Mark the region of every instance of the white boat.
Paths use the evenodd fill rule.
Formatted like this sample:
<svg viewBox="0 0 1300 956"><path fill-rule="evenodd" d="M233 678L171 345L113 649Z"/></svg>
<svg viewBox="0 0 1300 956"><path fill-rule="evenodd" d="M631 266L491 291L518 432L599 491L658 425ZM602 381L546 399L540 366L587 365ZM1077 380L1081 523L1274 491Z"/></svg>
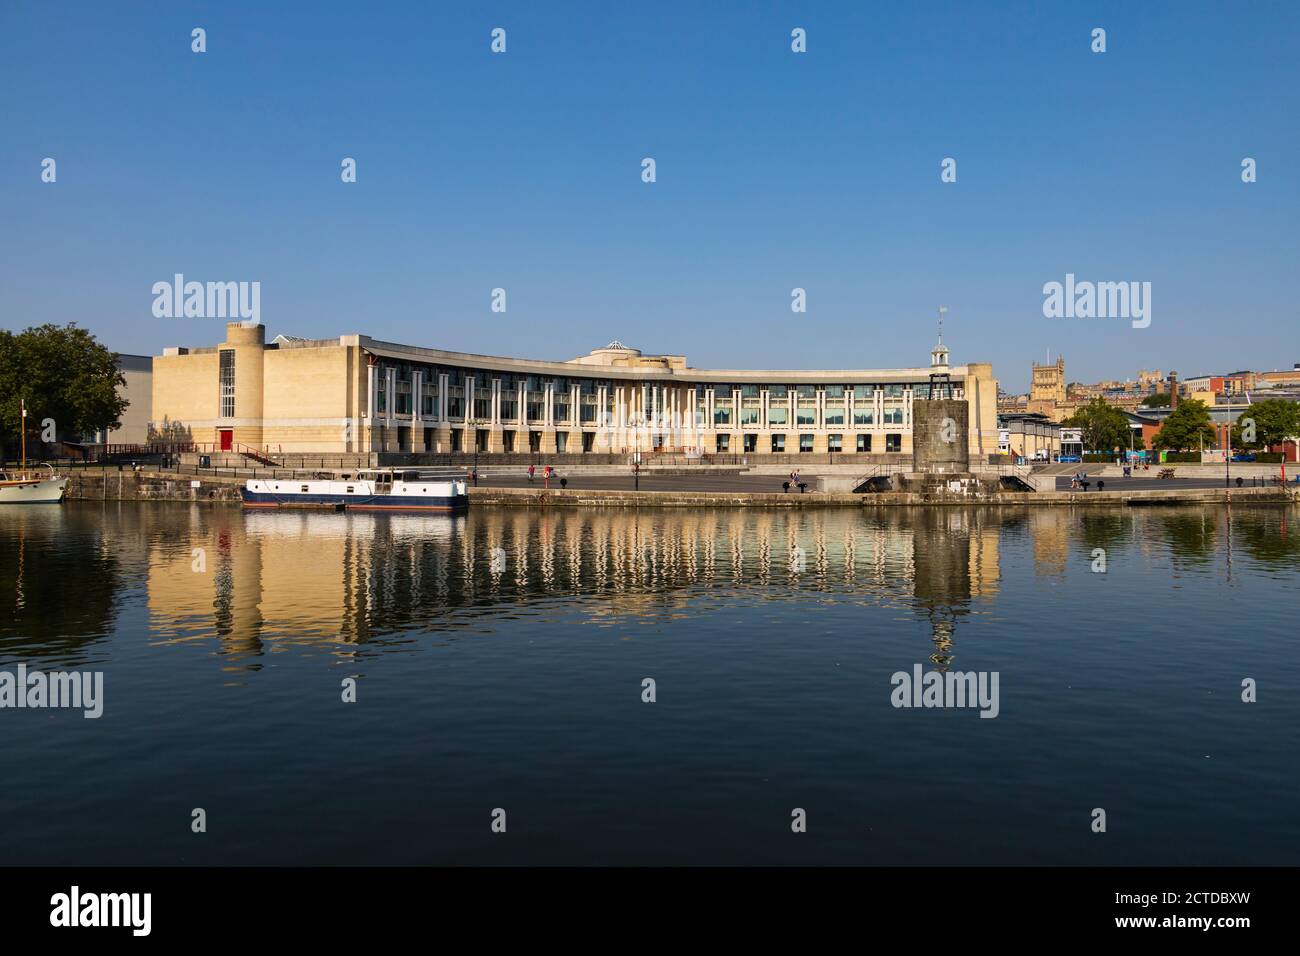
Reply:
<svg viewBox="0 0 1300 956"><path fill-rule="evenodd" d="M467 481L463 477L422 473L414 470L392 469L375 469L333 477L249 479L240 491L245 507L263 508L296 507L353 510L380 510L459 511L468 507Z"/></svg>
<svg viewBox="0 0 1300 956"><path fill-rule="evenodd" d="M27 471L25 454L25 421L27 414L24 400L20 400L20 437L22 449L22 464L20 472L6 472L0 469L0 504L45 504L62 502L68 479L56 474L50 465L43 465L49 469L49 475Z"/></svg>
<svg viewBox="0 0 1300 956"><path fill-rule="evenodd" d="M0 504L35 504L58 503L63 499L68 479L64 477L55 476L21 475L12 476L0 470Z"/></svg>

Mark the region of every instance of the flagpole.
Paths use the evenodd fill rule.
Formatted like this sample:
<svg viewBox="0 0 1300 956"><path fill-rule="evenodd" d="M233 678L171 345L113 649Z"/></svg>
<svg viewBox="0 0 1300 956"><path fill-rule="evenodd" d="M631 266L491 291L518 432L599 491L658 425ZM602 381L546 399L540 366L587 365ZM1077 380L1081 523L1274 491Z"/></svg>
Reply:
<svg viewBox="0 0 1300 956"><path fill-rule="evenodd" d="M25 400L20 397L20 436L21 458L21 469L25 474L25 421L26 415Z"/></svg>

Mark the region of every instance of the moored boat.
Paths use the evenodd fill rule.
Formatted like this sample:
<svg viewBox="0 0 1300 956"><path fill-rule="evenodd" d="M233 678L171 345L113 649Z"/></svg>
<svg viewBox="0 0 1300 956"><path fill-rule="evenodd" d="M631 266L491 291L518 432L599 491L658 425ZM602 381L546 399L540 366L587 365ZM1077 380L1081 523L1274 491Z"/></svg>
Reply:
<svg viewBox="0 0 1300 956"><path fill-rule="evenodd" d="M50 465L43 465L50 470L48 476L27 470L25 448L27 410L24 399L20 399L21 471L11 473L0 470L0 504L45 504L61 502L69 479L56 474Z"/></svg>
<svg viewBox="0 0 1300 956"><path fill-rule="evenodd" d="M38 504L59 503L64 495L68 479L54 475L46 477L29 474L18 474L12 475L0 470L0 504Z"/></svg>
<svg viewBox="0 0 1300 956"><path fill-rule="evenodd" d="M452 512L467 509L469 501L466 480L457 476L439 475L399 469L374 469L334 477L249 479L240 492L245 507L270 508L289 507L343 510L403 510Z"/></svg>

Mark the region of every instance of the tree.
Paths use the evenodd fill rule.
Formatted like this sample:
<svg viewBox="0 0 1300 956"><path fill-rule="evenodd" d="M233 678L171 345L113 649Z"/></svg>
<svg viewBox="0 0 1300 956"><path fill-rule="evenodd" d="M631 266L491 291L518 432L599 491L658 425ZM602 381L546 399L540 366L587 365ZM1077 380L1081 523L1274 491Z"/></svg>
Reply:
<svg viewBox="0 0 1300 956"><path fill-rule="evenodd" d="M1198 449L1204 446L1213 447L1215 440L1215 433L1210 423L1208 407L1204 402L1197 400L1184 400L1165 420L1153 443L1156 448L1178 451L1188 451Z"/></svg>
<svg viewBox="0 0 1300 956"><path fill-rule="evenodd" d="M1234 448L1262 449L1300 435L1300 403L1282 399L1269 399L1254 403L1239 417L1233 428L1232 437ZM1252 441L1250 425L1252 421L1254 425Z"/></svg>
<svg viewBox="0 0 1300 956"><path fill-rule="evenodd" d="M1063 423L1066 427L1081 428L1084 449L1108 453L1117 449L1129 447L1132 439L1127 416L1118 408L1107 403L1101 397L1095 397Z"/></svg>
<svg viewBox="0 0 1300 956"><path fill-rule="evenodd" d="M118 364L120 357L96 341L91 333L72 324L63 327L48 324L14 333L0 329L0 438L8 445L18 443L21 400L25 402L28 413L26 424L29 444L40 437L45 420L52 420L55 438L74 441L93 431L120 427L120 416L129 403L117 390L126 384Z"/></svg>
<svg viewBox="0 0 1300 956"><path fill-rule="evenodd" d="M1144 397L1140 403L1140 407L1157 408L1169 407L1171 399L1170 393L1157 393Z"/></svg>

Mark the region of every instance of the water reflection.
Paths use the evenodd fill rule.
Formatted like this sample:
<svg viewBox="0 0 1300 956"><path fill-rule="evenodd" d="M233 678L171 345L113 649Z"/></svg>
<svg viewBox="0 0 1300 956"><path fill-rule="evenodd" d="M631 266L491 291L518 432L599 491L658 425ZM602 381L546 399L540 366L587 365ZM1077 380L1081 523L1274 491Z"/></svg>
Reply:
<svg viewBox="0 0 1300 956"><path fill-rule="evenodd" d="M6 506L0 525L0 659L42 658L74 667L96 658L94 645L112 632L121 577L121 558L113 543L113 535L94 513L51 506ZM57 539L62 546L50 546Z"/></svg>
<svg viewBox="0 0 1300 956"><path fill-rule="evenodd" d="M57 508L16 509L0 514L0 650L6 658L31 655L75 662L113 631L122 595L142 592L150 638L156 645L212 641L230 667L256 671L270 653L296 648L324 649L342 656L416 649L429 638L452 641L460 631L494 629L523 616L564 612L594 626L619 626L640 620L686 620L693 612L743 601L798 601L813 610L819 602L852 602L903 609L926 622L933 647L925 652L939 668L953 664L961 619L998 600L1004 551L1027 551L1036 575L1050 578L1085 569L1095 548L1111 556L1166 554L1175 570L1215 570L1231 541L1239 560L1294 571L1300 561L1300 541L1288 526L1288 508L1233 509L1232 518L1222 509L980 509L934 508L869 512L853 510L549 510L477 508L466 516L251 512L206 506L70 504Z"/></svg>

